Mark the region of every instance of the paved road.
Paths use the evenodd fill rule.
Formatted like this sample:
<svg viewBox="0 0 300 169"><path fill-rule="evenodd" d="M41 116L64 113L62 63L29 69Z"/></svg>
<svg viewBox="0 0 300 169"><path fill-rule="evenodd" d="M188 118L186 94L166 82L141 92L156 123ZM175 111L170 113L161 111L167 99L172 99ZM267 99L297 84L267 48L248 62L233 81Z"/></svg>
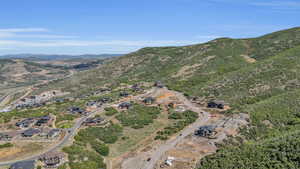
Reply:
<svg viewBox="0 0 300 169"><path fill-rule="evenodd" d="M30 157L25 158L21 160L17 160L6 162L0 162L0 166L6 166L11 165L14 163L19 162L32 160L36 160L42 155L46 153L58 150L66 145L73 137L76 133L82 124L87 118L91 117L96 113L104 110L103 109L102 107L101 109L91 112L90 114L79 119L71 129L68 129L69 132L66 132L66 134L64 138L58 143L52 147L50 148L46 151L35 155Z"/></svg>

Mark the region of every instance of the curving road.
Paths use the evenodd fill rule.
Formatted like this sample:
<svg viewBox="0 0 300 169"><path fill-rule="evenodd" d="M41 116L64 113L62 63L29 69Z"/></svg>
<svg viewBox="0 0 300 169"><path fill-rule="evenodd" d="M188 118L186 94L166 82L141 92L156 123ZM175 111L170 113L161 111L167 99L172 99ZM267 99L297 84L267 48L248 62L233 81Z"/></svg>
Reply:
<svg viewBox="0 0 300 169"><path fill-rule="evenodd" d="M100 110L97 110L92 112L88 115L81 118L76 122L72 128L67 130L66 134L62 140L58 143L46 151L35 155L30 157L24 158L25 159L11 161L5 162L0 162L0 166L6 166L14 164L12 163L20 162L24 161L37 160L40 156L49 152L55 151L65 146L73 137L76 133L79 128L80 128L82 124L87 118L91 117L96 113L104 110L103 109L102 107Z"/></svg>

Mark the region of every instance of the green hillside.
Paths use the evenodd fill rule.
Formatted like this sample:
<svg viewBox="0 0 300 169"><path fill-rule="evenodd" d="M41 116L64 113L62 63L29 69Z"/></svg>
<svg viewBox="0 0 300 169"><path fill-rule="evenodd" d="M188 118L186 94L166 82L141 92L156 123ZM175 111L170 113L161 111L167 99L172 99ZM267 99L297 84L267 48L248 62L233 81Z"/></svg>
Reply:
<svg viewBox="0 0 300 169"><path fill-rule="evenodd" d="M212 99L220 99L229 103L232 109L224 113L248 112L251 117L251 126L247 129L243 129L241 138L246 139L239 145L229 143L214 155L205 158L202 162L202 168L218 168L222 169L241 168L300 168L299 157L293 150L299 149L300 113L300 99L300 27L281 31L256 38L246 39L239 39L221 38L202 44L180 47L145 48L138 51L106 62L100 68L80 73L71 78L64 81L56 82L41 88L42 91L51 88L57 88L74 93L78 95L95 90L105 84L111 87L117 87L120 83L133 84L140 81L147 82L162 81L170 88L184 93L190 96L199 96L205 101Z"/></svg>
<svg viewBox="0 0 300 169"><path fill-rule="evenodd" d="M276 169L289 168L299 168L300 164L299 160L300 156L299 150L300 150L300 106L300 90L291 92L268 99L252 105L246 106L245 109L249 111L252 121L252 127L248 130L243 131L243 137L246 137L248 141L246 143L238 145L229 144L223 147L215 154L207 157L202 160L201 169L220 169L218 168L235 169L239 168L248 169L263 169L272 168Z"/></svg>
<svg viewBox="0 0 300 169"><path fill-rule="evenodd" d="M201 88L207 86L207 83L214 80L222 77L226 74L251 65L245 58L256 58L258 62L271 58L280 53L286 50L300 45L300 28L294 28L292 29L278 32L257 38L247 39L235 39L223 38L211 41L207 43L196 45L180 47L170 47L144 48L136 52L109 61L100 68L79 74L71 79L57 83L52 87L57 87L76 92L81 91L85 88L88 91L102 84L109 83L117 84L121 82L129 83L133 83L137 81L148 81L161 80L168 84L171 88L193 94ZM194 90L189 89L192 86Z"/></svg>

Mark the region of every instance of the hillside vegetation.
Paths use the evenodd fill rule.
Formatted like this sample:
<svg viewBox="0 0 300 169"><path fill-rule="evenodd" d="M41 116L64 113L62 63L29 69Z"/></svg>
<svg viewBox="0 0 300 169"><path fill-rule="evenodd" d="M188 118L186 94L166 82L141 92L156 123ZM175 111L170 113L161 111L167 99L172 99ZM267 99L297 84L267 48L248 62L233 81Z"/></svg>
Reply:
<svg viewBox="0 0 300 169"><path fill-rule="evenodd" d="M3 88L10 88L29 85L41 82L44 80L54 79L62 77L68 74L68 72L60 67L52 67L39 64L27 61L16 59L17 60L5 59L0 59L0 78L1 80L0 85L0 89Z"/></svg>
<svg viewBox="0 0 300 169"><path fill-rule="evenodd" d="M189 96L196 96L205 101L212 99L219 99L228 102L231 108L227 113L247 112L251 117L251 126L243 131L240 137L243 141L238 144L234 141L223 146L216 154L204 158L201 164L201 168L218 168L222 169L241 168L300 168L299 157L295 151L299 149L300 118L299 111L300 101L300 27L287 30L281 31L256 38L246 39L239 39L221 38L202 44L180 47L145 48L138 51L112 60L107 62L99 68L80 73L69 79L44 86L41 90L56 88L72 92L79 95L101 87L105 84L113 88L122 83L131 84L142 81L147 82L162 81L170 88L184 93Z"/></svg>

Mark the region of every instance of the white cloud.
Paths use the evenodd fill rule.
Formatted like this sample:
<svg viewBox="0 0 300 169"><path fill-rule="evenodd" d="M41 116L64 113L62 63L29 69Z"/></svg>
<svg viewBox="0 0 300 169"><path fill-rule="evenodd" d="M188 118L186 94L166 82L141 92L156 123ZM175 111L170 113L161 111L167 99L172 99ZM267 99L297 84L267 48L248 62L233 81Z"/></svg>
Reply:
<svg viewBox="0 0 300 169"><path fill-rule="evenodd" d="M79 40L79 36L58 35L47 33L51 31L44 28L12 28L10 29L0 29L0 46L2 50L7 49L18 51L39 51L52 50L56 51L59 49L63 49L67 51L74 49L80 49L84 50L93 49L100 49L106 51L133 51L143 47L162 46L177 46L193 44L207 41L218 36L198 36L197 41L179 40L149 40L151 41L143 40Z"/></svg>
<svg viewBox="0 0 300 169"><path fill-rule="evenodd" d="M29 38L46 39L70 39L79 38L78 36L74 36L58 35L42 34L19 34L8 32L0 32L0 38Z"/></svg>
<svg viewBox="0 0 300 169"><path fill-rule="evenodd" d="M10 50L12 48L0 47L0 50Z"/></svg>
<svg viewBox="0 0 300 169"><path fill-rule="evenodd" d="M29 38L46 39L67 39L78 38L78 36L57 35L49 34L37 34L35 33L46 32L51 32L47 29L43 28L9 28L7 29L0 29L0 38L12 38L16 39L21 38Z"/></svg>
<svg viewBox="0 0 300 169"><path fill-rule="evenodd" d="M27 32L49 32L49 30L44 28L9 28L7 29L0 29L0 32L16 33L19 33L22 32L20 33L24 32L22 33Z"/></svg>
<svg viewBox="0 0 300 169"><path fill-rule="evenodd" d="M100 41L76 41L66 40L62 41L58 40L38 41L27 41L7 40L0 40L0 45L5 46L26 47L68 47L66 46L74 47L78 46L76 47L82 46L80 47L91 46L113 46L134 47L155 46L171 46L184 45L196 43L198 42L193 41L177 41L173 40L149 41L132 41L120 40Z"/></svg>
<svg viewBox="0 0 300 169"><path fill-rule="evenodd" d="M33 38L44 39L42 38L47 39L69 39L78 38L78 36L73 36L61 35L57 35L41 34L35 34L19 35L15 35L17 34L13 35L12 37L19 38Z"/></svg>
<svg viewBox="0 0 300 169"><path fill-rule="evenodd" d="M0 38L6 38L14 36L16 34L9 32L0 32Z"/></svg>

